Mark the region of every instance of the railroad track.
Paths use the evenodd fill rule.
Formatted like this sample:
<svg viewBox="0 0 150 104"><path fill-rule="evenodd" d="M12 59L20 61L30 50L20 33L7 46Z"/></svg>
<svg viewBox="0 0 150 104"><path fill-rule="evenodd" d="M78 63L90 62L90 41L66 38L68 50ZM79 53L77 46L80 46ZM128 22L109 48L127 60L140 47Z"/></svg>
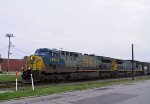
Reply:
<svg viewBox="0 0 150 104"><path fill-rule="evenodd" d="M5 84L12 83L16 83L16 81L9 81L3 82L5 81L1 82L0 83L1 84ZM18 81L18 83L22 83L22 81Z"/></svg>
<svg viewBox="0 0 150 104"><path fill-rule="evenodd" d="M0 82L0 90L4 89L13 88L15 87L15 83L17 82L13 81L8 81L6 82ZM18 86L19 86L23 83L21 81L18 81Z"/></svg>

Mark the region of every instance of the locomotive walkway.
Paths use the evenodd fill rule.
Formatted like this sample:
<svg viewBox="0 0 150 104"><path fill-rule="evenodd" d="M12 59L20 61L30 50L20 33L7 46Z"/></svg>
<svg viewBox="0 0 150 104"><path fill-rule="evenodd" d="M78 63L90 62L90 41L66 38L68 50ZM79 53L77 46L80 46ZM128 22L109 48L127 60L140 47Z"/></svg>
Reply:
<svg viewBox="0 0 150 104"><path fill-rule="evenodd" d="M119 85L112 86L108 87L98 88L86 90L79 91L69 92L58 94L51 95L39 97L27 98L19 100L9 100L11 101L0 102L0 104L150 104L150 80L146 80L148 81L144 81L132 83Z"/></svg>

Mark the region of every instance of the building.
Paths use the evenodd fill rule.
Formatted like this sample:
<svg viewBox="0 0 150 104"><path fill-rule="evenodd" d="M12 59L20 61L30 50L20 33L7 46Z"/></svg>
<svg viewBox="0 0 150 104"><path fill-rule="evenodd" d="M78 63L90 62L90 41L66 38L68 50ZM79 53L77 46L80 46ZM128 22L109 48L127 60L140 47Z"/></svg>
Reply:
<svg viewBox="0 0 150 104"><path fill-rule="evenodd" d="M9 68L8 72L11 71L9 72L16 71L20 71L20 70L22 67L24 63L24 60L22 59L9 59ZM2 71L7 71L8 64L8 60L6 59L2 59L1 68Z"/></svg>

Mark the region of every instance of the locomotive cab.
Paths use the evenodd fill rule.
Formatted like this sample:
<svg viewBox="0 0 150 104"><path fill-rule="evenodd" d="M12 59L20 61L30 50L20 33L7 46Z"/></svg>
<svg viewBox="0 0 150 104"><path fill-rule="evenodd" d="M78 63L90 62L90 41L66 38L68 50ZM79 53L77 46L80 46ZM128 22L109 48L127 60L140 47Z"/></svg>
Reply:
<svg viewBox="0 0 150 104"><path fill-rule="evenodd" d="M32 56L29 56L25 58L25 62L24 66L22 70L22 77L23 81L27 81L28 82L29 81L30 83L31 78L31 74L32 72L35 81L38 81L42 78L39 77L44 69L44 65L43 62L42 57L34 55L30 55Z"/></svg>

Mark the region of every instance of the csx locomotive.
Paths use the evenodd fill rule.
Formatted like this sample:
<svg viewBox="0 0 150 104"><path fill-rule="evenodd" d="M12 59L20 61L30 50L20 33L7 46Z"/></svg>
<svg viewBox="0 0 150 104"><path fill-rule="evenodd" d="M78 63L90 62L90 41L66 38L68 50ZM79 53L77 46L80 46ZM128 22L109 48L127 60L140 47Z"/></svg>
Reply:
<svg viewBox="0 0 150 104"><path fill-rule="evenodd" d="M25 57L25 61L24 66L22 69L22 78L24 82L30 82L31 77L30 75L32 72L34 80L35 81L37 82L46 81L69 80L84 79L101 78L112 77L124 77L131 76L132 72L132 68L131 67L132 65L131 60L124 60L107 57L101 56L96 56L92 54L91 55L74 52L65 51L61 50L44 48L40 48L35 51L35 54L27 57ZM146 69L146 73L149 73L150 65L150 63L144 62L134 61L134 71L135 75L141 75L144 73L144 69Z"/></svg>

